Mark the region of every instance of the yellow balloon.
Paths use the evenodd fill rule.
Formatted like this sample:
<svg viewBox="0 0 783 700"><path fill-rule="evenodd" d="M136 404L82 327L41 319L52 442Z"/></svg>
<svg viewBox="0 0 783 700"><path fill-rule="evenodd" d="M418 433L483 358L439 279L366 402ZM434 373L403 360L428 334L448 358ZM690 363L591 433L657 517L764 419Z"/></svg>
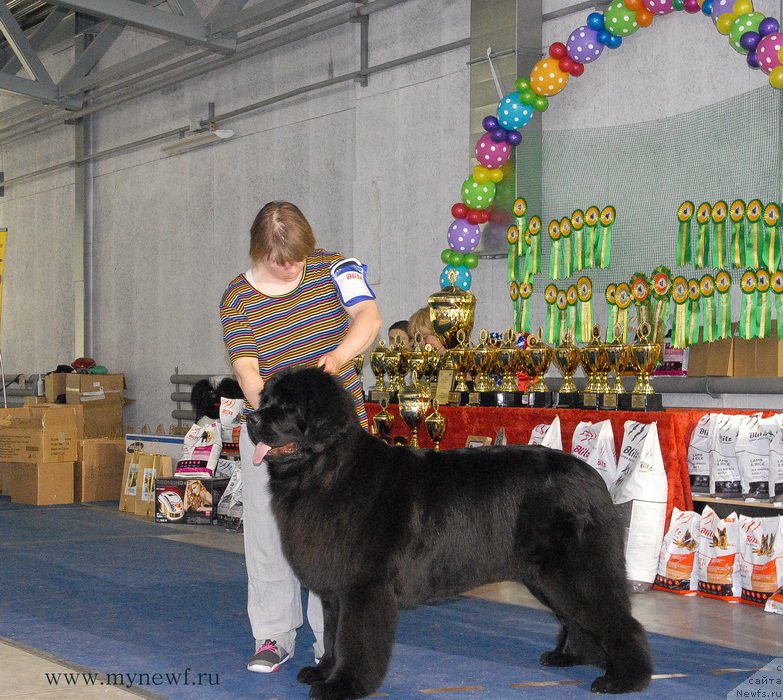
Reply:
<svg viewBox="0 0 783 700"><path fill-rule="evenodd" d="M754 11L753 4L752 0L736 0L733 6L733 14L738 16L741 15L751 13Z"/></svg>
<svg viewBox="0 0 783 700"><path fill-rule="evenodd" d="M533 91L540 95L547 96L555 95L565 88L569 78L569 73L562 71L559 67L559 60L548 57L538 61L533 68L530 75L530 86Z"/></svg>
<svg viewBox="0 0 783 700"><path fill-rule="evenodd" d="M502 181L504 177L504 173L499 169L489 169L489 176L490 180L496 184Z"/></svg>
<svg viewBox="0 0 783 700"><path fill-rule="evenodd" d="M783 66L778 66L772 70L769 76L769 81L771 86L777 89L783 89Z"/></svg>
<svg viewBox="0 0 783 700"><path fill-rule="evenodd" d="M474 167L473 175L474 181L479 184L486 184L490 180L491 174L490 176L491 171L483 166L478 165Z"/></svg>
<svg viewBox="0 0 783 700"><path fill-rule="evenodd" d="M729 35L732 26L736 18L735 14L729 13L725 13L719 17L716 22L716 27L719 32L724 35Z"/></svg>

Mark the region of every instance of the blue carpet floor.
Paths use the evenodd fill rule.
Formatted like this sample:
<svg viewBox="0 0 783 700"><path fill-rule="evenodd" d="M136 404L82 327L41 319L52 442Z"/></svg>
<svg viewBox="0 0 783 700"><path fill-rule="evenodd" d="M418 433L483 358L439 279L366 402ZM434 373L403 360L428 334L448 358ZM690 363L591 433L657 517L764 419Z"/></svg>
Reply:
<svg viewBox="0 0 783 700"><path fill-rule="evenodd" d="M176 534L177 525L158 525L117 514L116 504L60 506L41 508L14 505L0 496L0 637L61 659L80 671L101 674L94 683L123 682L145 693L176 700L217 699L291 700L308 696L306 687L296 683L296 671L312 662L310 631L301 629L295 658L273 675L252 674L243 669L252 639L246 615L246 576L242 555L161 539L161 534ZM540 653L553 647L557 626L553 618L543 611L458 597L439 604L402 611L390 672L376 697L409 698L433 695L445 698L588 698L590 683L600 672L595 668L543 669L537 664ZM656 673L673 677L655 679L649 689L632 697L676 699L723 698L772 658L654 634L650 636ZM75 685L89 683L89 675L70 678ZM742 669L738 671L715 673L716 669Z"/></svg>

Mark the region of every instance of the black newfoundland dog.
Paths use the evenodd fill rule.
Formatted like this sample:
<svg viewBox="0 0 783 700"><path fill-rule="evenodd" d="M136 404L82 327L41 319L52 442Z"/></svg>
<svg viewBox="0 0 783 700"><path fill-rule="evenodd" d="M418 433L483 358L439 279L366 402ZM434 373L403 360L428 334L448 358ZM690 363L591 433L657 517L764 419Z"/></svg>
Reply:
<svg viewBox="0 0 783 700"><path fill-rule="evenodd" d="M272 503L286 557L302 583L322 598L325 620L325 654L316 667L302 668L297 679L311 686L309 697L332 700L363 697L377 690L384 678L392 654L398 607L454 595L483 584L505 580L519 581L555 613L562 627L555 648L540 657L545 667L591 663L605 668L605 675L595 678L591 690L601 693L619 693L642 690L650 682L652 667L645 632L632 615L625 575L623 529L602 478L587 464L566 453L542 447L518 446L467 449L439 452L390 446L361 429L352 400L337 379L316 368L283 372L266 383L258 411L248 417L249 436L257 444L255 461L267 460Z"/></svg>

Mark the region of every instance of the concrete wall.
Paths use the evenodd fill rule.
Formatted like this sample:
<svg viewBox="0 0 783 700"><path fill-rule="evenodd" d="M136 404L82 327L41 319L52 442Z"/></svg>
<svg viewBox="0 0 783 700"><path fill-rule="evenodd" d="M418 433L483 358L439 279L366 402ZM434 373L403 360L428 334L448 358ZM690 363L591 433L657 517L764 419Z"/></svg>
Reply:
<svg viewBox="0 0 783 700"><path fill-rule="evenodd" d="M128 395L136 401L125 411L128 424L170 424L172 372L220 373L230 371L222 344L216 306L227 281L247 267L247 231L257 210L269 199L288 199L299 204L312 222L320 245L366 260L386 323L408 316L437 289L451 208L471 167L465 145L469 129L469 78L467 46L373 75L365 88L351 81L280 102L225 123L238 134L226 143L167 158L157 143L97 162L93 168L94 264L94 359L127 377ZM750 72L705 17L681 15L662 18L630 39L619 51L605 55L551 102L543 127L556 130L630 122L681 112L763 84L765 77ZM73 254L74 180L71 169L9 187L0 203L0 224L9 228L0 344L7 372L39 372L73 359ZM215 102L218 114L358 68L359 29L348 25L100 112L94 118L94 151L100 151L206 117L207 102ZM469 0L411 0L370 15L370 66L469 36ZM8 178L73 158L73 129L63 126L1 148L2 168ZM478 296L477 325L500 330L512 322L503 261L484 260L474 272L473 292ZM587 17L586 11L545 24L545 44L564 39ZM113 57L134 53L147 40L134 34L116 43ZM545 13L559 7L554 0L545 3ZM65 54L50 59L67 65Z"/></svg>

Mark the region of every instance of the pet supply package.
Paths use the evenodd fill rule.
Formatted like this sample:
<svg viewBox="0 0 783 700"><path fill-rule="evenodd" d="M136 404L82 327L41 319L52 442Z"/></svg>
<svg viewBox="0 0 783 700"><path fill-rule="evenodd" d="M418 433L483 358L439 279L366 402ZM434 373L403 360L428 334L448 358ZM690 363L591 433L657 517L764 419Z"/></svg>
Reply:
<svg viewBox="0 0 783 700"><path fill-rule="evenodd" d="M736 513L732 513L723 520L708 506L704 506L699 533L699 545L697 557L698 577L698 595L731 602L738 602L741 597L741 581L738 552L739 534L739 524Z"/></svg>
<svg viewBox="0 0 783 700"><path fill-rule="evenodd" d="M617 477L611 489L612 499L625 526L625 548L627 577L634 591L639 592L650 589L656 577L659 555L664 532L668 494L668 483L659 442L656 423L643 423L626 420L621 450L617 465Z"/></svg>
<svg viewBox="0 0 783 700"><path fill-rule="evenodd" d="M770 442L769 474L768 489L770 501L776 503L783 502L783 429L778 420L778 424Z"/></svg>
<svg viewBox="0 0 783 700"><path fill-rule="evenodd" d="M767 599L764 609L767 612L783 614L783 585Z"/></svg>
<svg viewBox="0 0 783 700"><path fill-rule="evenodd" d="M740 534L740 572L742 588L742 602L759 605L763 605L783 584L783 520L780 516L755 518L741 515L739 520Z"/></svg>
<svg viewBox="0 0 783 700"><path fill-rule="evenodd" d="M597 470L610 490L617 477L617 459L615 453L613 430L610 420L605 420L597 423L585 422L580 422L576 427L573 434L571 452Z"/></svg>
<svg viewBox="0 0 783 700"><path fill-rule="evenodd" d="M717 498L737 498L741 496L741 481L736 451L736 443L740 424L745 416L737 415L717 414L714 425L710 453L710 495Z"/></svg>
<svg viewBox="0 0 783 700"><path fill-rule="evenodd" d="M540 445L560 450L562 450L562 442L560 421L558 416L555 417L551 424L540 424L535 426L532 431L528 445Z"/></svg>
<svg viewBox="0 0 783 700"><path fill-rule="evenodd" d="M244 407L244 399L220 397L220 410L219 414L221 429L221 439L223 446L229 443L236 444L239 442L239 437L242 415Z"/></svg>
<svg viewBox="0 0 783 700"><path fill-rule="evenodd" d="M695 494L709 494L710 454L713 428L717 414L707 413L701 417L692 433L688 448L688 470L690 478L691 491Z"/></svg>
<svg viewBox="0 0 783 700"><path fill-rule="evenodd" d="M242 472L240 468L236 468L233 473L218 505L217 512L218 522L224 525L237 528L241 525L243 514L242 489Z"/></svg>
<svg viewBox="0 0 783 700"><path fill-rule="evenodd" d="M221 431L220 421L212 421L203 426L196 422L184 437L182 455L176 466L176 476L210 478L214 476L222 448Z"/></svg>
<svg viewBox="0 0 783 700"><path fill-rule="evenodd" d="M701 518L700 514L692 511L682 511L674 506L669 527L662 544L658 561L658 568L653 588L668 591L682 595L696 595L698 590L698 570L696 564L696 554L698 547L698 536Z"/></svg>
<svg viewBox="0 0 783 700"><path fill-rule="evenodd" d="M773 429L778 424L773 420L764 420L757 414L744 416L739 423L736 445L736 452L740 475L742 496L747 500L767 500L769 496L769 454L770 442L773 435Z"/></svg>

